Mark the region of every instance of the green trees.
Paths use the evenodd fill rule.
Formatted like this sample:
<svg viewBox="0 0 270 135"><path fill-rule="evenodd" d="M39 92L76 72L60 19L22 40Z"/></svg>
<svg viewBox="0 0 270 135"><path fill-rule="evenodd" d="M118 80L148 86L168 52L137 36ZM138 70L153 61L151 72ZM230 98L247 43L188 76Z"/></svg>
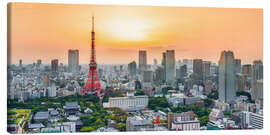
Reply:
<svg viewBox="0 0 270 135"><path fill-rule="evenodd" d="M212 106L213 104L213 100L208 98L207 98L203 100L205 105L206 108L207 106L207 108Z"/></svg>
<svg viewBox="0 0 270 135"><path fill-rule="evenodd" d="M162 94L164 95L168 94L168 91L174 89L171 87L164 87L166 88L162 88Z"/></svg>
<svg viewBox="0 0 270 135"><path fill-rule="evenodd" d="M82 88L84 85L85 84L83 79L82 78L78 78L77 81Z"/></svg>
<svg viewBox="0 0 270 135"><path fill-rule="evenodd" d="M172 112L176 113L180 113L190 111L192 111L200 117L204 116L208 116L210 114L211 110L209 109L205 109L199 106L193 105L189 105L191 106L183 106L175 107L171 107Z"/></svg>
<svg viewBox="0 0 270 135"><path fill-rule="evenodd" d="M153 110L163 109L169 107L169 105L166 98L164 97L151 97L150 96L149 101L148 107Z"/></svg>
<svg viewBox="0 0 270 135"><path fill-rule="evenodd" d="M236 96L241 96L239 95L247 96L248 97L248 101L251 102L252 102L251 96L250 93L249 93L245 91L237 91L236 94Z"/></svg>
<svg viewBox="0 0 270 135"><path fill-rule="evenodd" d="M121 122L125 123L128 116L126 112L118 108L114 108L113 110L115 111L111 114L109 115L111 115L111 119L116 121L117 123L121 123Z"/></svg>
<svg viewBox="0 0 270 135"><path fill-rule="evenodd" d="M69 122L70 121L66 118L60 118L59 121L61 123L65 122Z"/></svg>
<svg viewBox="0 0 270 135"><path fill-rule="evenodd" d="M116 121L117 125L117 129L118 129L121 131L125 131L125 123L127 118L127 114L126 112L119 109L120 108L115 108L113 109L113 113L107 113L103 107L98 104L93 104L96 109L90 108L94 110L94 112L89 116L81 116L80 119L82 122L84 126L84 128L80 130L83 132L89 132L95 130L96 130L101 127L106 127L107 123L109 119L112 120Z"/></svg>
<svg viewBox="0 0 270 135"><path fill-rule="evenodd" d="M232 113L239 112L239 110L232 110Z"/></svg>
<svg viewBox="0 0 270 135"><path fill-rule="evenodd" d="M83 111L87 108L89 108L94 112L89 115L84 115L80 117L80 121L81 120L83 124L83 129L82 127L81 132L88 132L96 130L101 127L106 127L108 120L113 120L117 122L117 128L121 131L125 131L125 125L127 117L128 116L126 112L121 110L118 108L112 109L113 111L112 113L108 113L106 108L103 108L102 104L99 103L99 97L98 97L94 95L87 95L81 96L77 94L76 94L74 95L73 95L62 97L51 98L43 97L39 99L34 99L24 102L19 102L14 100L10 100L8 103L8 109L14 108L21 109L19 108L27 109L31 109L31 113L35 113L39 111L47 111L49 107L50 108L63 108L66 102L71 102L76 101L78 102L80 106L82 111ZM117 96L121 94L121 90L116 92L112 92L111 94ZM69 121L65 118L63 118L58 121L61 122L65 122ZM13 115L17 115L13 112L8 112L9 116ZM9 120L8 123L14 123L13 121ZM45 126L48 122L42 122Z"/></svg>
<svg viewBox="0 0 270 135"><path fill-rule="evenodd" d="M81 128L80 131L81 132L90 132L95 130L93 127L89 126L85 126Z"/></svg>
<svg viewBox="0 0 270 135"><path fill-rule="evenodd" d="M217 100L219 98L218 95L218 91L212 91L211 93L207 95L207 97L213 99Z"/></svg>
<svg viewBox="0 0 270 135"><path fill-rule="evenodd" d="M14 100L10 100L8 103L8 108L26 109L30 109L34 112L42 111L46 111L49 108L62 108L65 103L68 102L78 101L79 103L82 102L88 102L99 103L99 97L94 95L85 95L81 96L77 94L73 94L75 95L72 95L61 97L50 98L46 97L42 97L39 99L33 99L23 102L19 102ZM59 103L61 104L56 104Z"/></svg>
<svg viewBox="0 0 270 135"><path fill-rule="evenodd" d="M209 120L209 117L207 116L201 116L203 117L199 117L198 119L200 122L200 126L206 126Z"/></svg>
<svg viewBox="0 0 270 135"><path fill-rule="evenodd" d="M231 117L231 113L229 112L225 112L224 115L224 117L228 118Z"/></svg>
<svg viewBox="0 0 270 135"><path fill-rule="evenodd" d="M118 123L116 127L119 131L126 131L126 124L122 123Z"/></svg>
<svg viewBox="0 0 270 135"><path fill-rule="evenodd" d="M89 126L94 122L96 121L96 117L92 116L81 116L80 119L82 122L84 126Z"/></svg>
<svg viewBox="0 0 270 135"><path fill-rule="evenodd" d="M118 90L113 90L113 88L107 87L103 98L102 102L108 102L109 97L123 97L123 95L124 91Z"/></svg>
<svg viewBox="0 0 270 135"><path fill-rule="evenodd" d="M142 90L136 90L136 93L134 95L136 96L145 95L144 91Z"/></svg>

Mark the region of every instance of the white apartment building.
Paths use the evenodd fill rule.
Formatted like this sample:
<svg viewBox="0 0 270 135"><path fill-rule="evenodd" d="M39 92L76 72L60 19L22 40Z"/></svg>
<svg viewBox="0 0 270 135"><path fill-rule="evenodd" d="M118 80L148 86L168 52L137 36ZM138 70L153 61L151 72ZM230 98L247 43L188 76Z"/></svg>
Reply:
<svg viewBox="0 0 270 135"><path fill-rule="evenodd" d="M108 105L108 107L115 107L125 110L130 111L141 110L145 108L146 106L147 108L148 102L148 96L129 96L125 97L115 97L109 98Z"/></svg>

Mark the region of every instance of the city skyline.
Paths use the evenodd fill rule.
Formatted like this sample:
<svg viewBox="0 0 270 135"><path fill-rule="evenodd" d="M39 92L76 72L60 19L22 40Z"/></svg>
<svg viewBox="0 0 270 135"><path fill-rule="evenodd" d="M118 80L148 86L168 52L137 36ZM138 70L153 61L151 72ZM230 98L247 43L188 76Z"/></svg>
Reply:
<svg viewBox="0 0 270 135"><path fill-rule="evenodd" d="M86 5L35 4L11 3L8 10L8 30L9 60L14 60L15 66L8 62L7 73L7 131L12 134L55 133L97 132L117 132L172 131L219 130L231 130L264 129L264 104L263 88L264 84L263 75L264 70L262 48L262 9L245 9L166 7L108 6ZM83 64L88 64L88 70Z"/></svg>
<svg viewBox="0 0 270 135"><path fill-rule="evenodd" d="M20 58L23 60L23 64L31 64L38 59L42 59L42 63L49 64L52 59L58 59L60 63L67 64L68 58L68 49L79 49L79 64L89 64L90 38L90 31L91 25L90 20L91 14L95 14L96 18L96 32L97 58L98 64L127 64L133 61L138 62L138 50L147 50L147 58L148 64L152 64L154 58L157 59L159 64L161 63L162 53L167 50L175 50L175 59L194 59L199 58L217 63L221 51L226 50L230 50L234 52L236 58L242 60L242 64L252 63L253 61L258 59L263 60L262 41L262 9L243 9L221 8L206 8L174 7L157 7L117 6L85 5L43 4L32 4L12 3L10 23L11 31L10 44L11 64L18 64ZM41 21L47 20L46 24ZM56 11L54 15L50 13ZM15 23L19 21L23 23Z"/></svg>

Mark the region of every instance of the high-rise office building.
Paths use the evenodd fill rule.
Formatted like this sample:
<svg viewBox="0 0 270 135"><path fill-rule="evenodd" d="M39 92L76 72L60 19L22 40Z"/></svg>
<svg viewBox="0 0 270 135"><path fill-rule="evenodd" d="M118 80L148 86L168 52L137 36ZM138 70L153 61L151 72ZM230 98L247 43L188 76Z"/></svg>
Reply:
<svg viewBox="0 0 270 135"><path fill-rule="evenodd" d="M58 70L58 59L53 59L51 62L51 71L53 72L57 72Z"/></svg>
<svg viewBox="0 0 270 135"><path fill-rule="evenodd" d="M244 91L246 87L246 75L245 75L238 73L236 75L236 91Z"/></svg>
<svg viewBox="0 0 270 135"><path fill-rule="evenodd" d="M176 79L181 79L180 74L181 76L180 69L180 68L176 68Z"/></svg>
<svg viewBox="0 0 270 135"><path fill-rule="evenodd" d="M131 77L136 77L136 73L137 67L136 69L137 66L135 61L134 61L128 64L128 71Z"/></svg>
<svg viewBox="0 0 270 135"><path fill-rule="evenodd" d="M154 66L157 66L158 62L157 59L154 59L153 62Z"/></svg>
<svg viewBox="0 0 270 135"><path fill-rule="evenodd" d="M19 62L19 66L22 67L22 59L20 59Z"/></svg>
<svg viewBox="0 0 270 135"><path fill-rule="evenodd" d="M62 63L61 62L58 70L62 72L64 71L64 64Z"/></svg>
<svg viewBox="0 0 270 135"><path fill-rule="evenodd" d="M202 67L203 77L203 82L205 83L207 79L210 75L210 70L211 62L209 61L203 61L203 67L202 65L203 69Z"/></svg>
<svg viewBox="0 0 270 135"><path fill-rule="evenodd" d="M256 60L253 62L252 71L252 76L251 91L251 95L252 99L262 99L262 94L258 94L261 93L262 93L261 90L258 89L257 84L260 83L258 84L262 85L263 75L263 64L261 60ZM262 80L260 81L258 83L258 80Z"/></svg>
<svg viewBox="0 0 270 135"><path fill-rule="evenodd" d="M139 53L139 72L142 73L142 71L148 70L147 69L147 52L144 50L140 50Z"/></svg>
<svg viewBox="0 0 270 135"><path fill-rule="evenodd" d="M43 74L42 78L43 80L42 79L43 85L44 89L45 88L49 87L50 82L49 75L50 74Z"/></svg>
<svg viewBox="0 0 270 135"><path fill-rule="evenodd" d="M252 73L253 73L252 77L256 78L258 80L263 79L263 64L261 60L256 60L253 62L253 66L252 70L253 68Z"/></svg>
<svg viewBox="0 0 270 135"><path fill-rule="evenodd" d="M244 74L248 76L249 77L253 76L252 75L252 65L250 64L245 64L247 65L243 65L242 68L242 74Z"/></svg>
<svg viewBox="0 0 270 135"><path fill-rule="evenodd" d="M165 71L164 67L161 67L159 65L155 71L154 80L156 84L162 84L160 83L165 82Z"/></svg>
<svg viewBox="0 0 270 135"><path fill-rule="evenodd" d="M39 69L42 63L42 60L40 59L38 59L37 62L37 66Z"/></svg>
<svg viewBox="0 0 270 135"><path fill-rule="evenodd" d="M255 92L254 90L252 95L254 95L253 99L257 100L261 100L262 102L263 98L263 80L257 80L256 83L256 87Z"/></svg>
<svg viewBox="0 0 270 135"><path fill-rule="evenodd" d="M103 72L104 72L102 68L99 68L98 70L98 74L99 78L102 78L103 74Z"/></svg>
<svg viewBox="0 0 270 135"><path fill-rule="evenodd" d="M164 76L163 74L164 78L164 81L166 81L166 52L163 52L162 55L162 60L161 65L163 66L164 70Z"/></svg>
<svg viewBox="0 0 270 135"><path fill-rule="evenodd" d="M223 102L230 103L235 100L236 95L235 88L236 79L235 72L234 60L234 56L233 52L229 51L223 51L221 54L219 62L219 70L218 68L219 74L219 100Z"/></svg>
<svg viewBox="0 0 270 135"><path fill-rule="evenodd" d="M172 81L174 81L176 76L175 61L175 51L173 50L167 50L165 56L165 78L166 82L170 84L174 82Z"/></svg>
<svg viewBox="0 0 270 135"><path fill-rule="evenodd" d="M180 68L180 78L183 78L187 76L187 65L185 64L186 65L182 65Z"/></svg>
<svg viewBox="0 0 270 135"><path fill-rule="evenodd" d="M55 93L57 93L55 83L52 83L50 87L48 89L48 97L56 97L57 94Z"/></svg>
<svg viewBox="0 0 270 135"><path fill-rule="evenodd" d="M218 66L214 63L212 63L210 67L210 75L213 76L218 74Z"/></svg>
<svg viewBox="0 0 270 135"><path fill-rule="evenodd" d="M235 59L235 73L238 74L236 73L241 73L241 65L242 67L241 63L241 59Z"/></svg>
<svg viewBox="0 0 270 135"><path fill-rule="evenodd" d="M162 60L161 64L164 68L165 67L166 59L166 52L163 52L162 55Z"/></svg>
<svg viewBox="0 0 270 135"><path fill-rule="evenodd" d="M187 65L185 64L181 66L180 65L179 69L176 69L176 78L178 79L182 79L187 76Z"/></svg>
<svg viewBox="0 0 270 135"><path fill-rule="evenodd" d="M195 83L198 84L202 82L203 78L203 63L202 59L194 59L193 62L193 74L194 78L193 78Z"/></svg>
<svg viewBox="0 0 270 135"><path fill-rule="evenodd" d="M143 71L142 76L142 82L145 83L149 83L153 82L153 72L149 70L145 71Z"/></svg>
<svg viewBox="0 0 270 135"><path fill-rule="evenodd" d="M68 50L68 71L74 73L75 73L79 71L79 50Z"/></svg>
<svg viewBox="0 0 270 135"><path fill-rule="evenodd" d="M123 65L120 65L119 67L119 71L122 72L123 72Z"/></svg>

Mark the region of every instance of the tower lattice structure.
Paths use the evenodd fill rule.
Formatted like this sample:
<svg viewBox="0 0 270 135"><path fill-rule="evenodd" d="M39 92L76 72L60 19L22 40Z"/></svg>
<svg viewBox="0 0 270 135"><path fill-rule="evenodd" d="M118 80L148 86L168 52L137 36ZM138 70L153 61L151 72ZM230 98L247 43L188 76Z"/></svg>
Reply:
<svg viewBox="0 0 270 135"><path fill-rule="evenodd" d="M92 24L91 41L91 55L89 67L88 79L85 85L80 93L80 95L84 95L86 93L95 93L100 97L102 97L101 94L104 90L101 86L101 83L100 85L97 69L96 57L95 52L95 39L94 22L94 16L92 16Z"/></svg>

